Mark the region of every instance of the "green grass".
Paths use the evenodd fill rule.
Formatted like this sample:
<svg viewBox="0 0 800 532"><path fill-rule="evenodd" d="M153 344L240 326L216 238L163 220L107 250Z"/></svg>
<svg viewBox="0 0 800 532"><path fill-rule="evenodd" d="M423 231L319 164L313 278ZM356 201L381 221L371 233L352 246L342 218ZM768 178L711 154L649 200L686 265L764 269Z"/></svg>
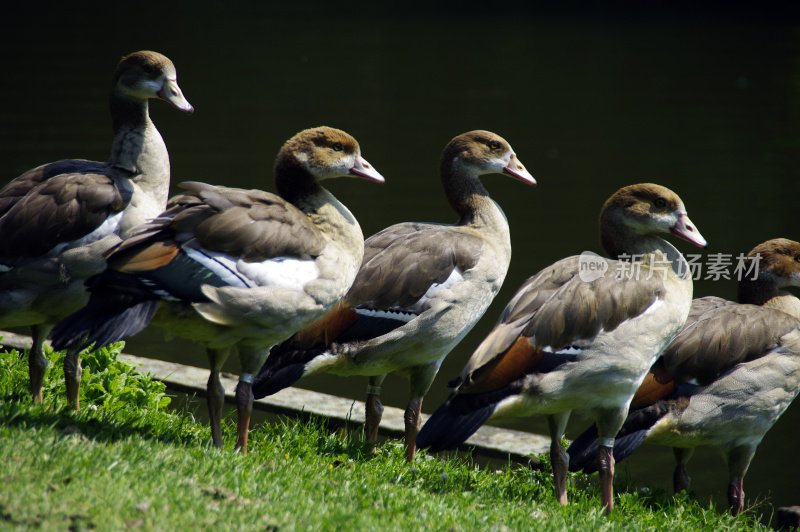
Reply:
<svg viewBox="0 0 800 532"><path fill-rule="evenodd" d="M46 530L206 529L281 530L624 530L766 530L750 513L735 519L685 495L679 497L618 486L615 511L608 518L600 511L596 476L571 475L569 486L570 505L561 508L555 503L547 459L543 457L544 471L510 464L499 469L477 467L467 458L429 457L423 452L412 467L404 462L401 442L389 440L372 455L357 429L329 430L323 420L287 420L259 425L251 432L250 452L246 457L232 451L235 430L230 416L225 423L226 449L211 448L208 428L189 412L170 410L163 384L137 375L129 365L116 359L117 348L85 356L81 412L72 412L65 404L60 355L51 353L44 405L32 405L27 395L27 359L15 351L0 354L0 529L36 528Z"/></svg>

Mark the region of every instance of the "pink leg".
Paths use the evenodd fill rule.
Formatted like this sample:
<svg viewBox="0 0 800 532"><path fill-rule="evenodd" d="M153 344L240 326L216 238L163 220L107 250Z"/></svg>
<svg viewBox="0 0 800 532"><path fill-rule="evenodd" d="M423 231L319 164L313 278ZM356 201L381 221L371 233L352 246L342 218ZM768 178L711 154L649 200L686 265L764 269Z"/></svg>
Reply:
<svg viewBox="0 0 800 532"><path fill-rule="evenodd" d="M687 462L693 453L693 449L674 448L673 450L676 461L676 465L673 476L673 484L675 493L680 493L681 491L688 490L690 486L691 480L686 467Z"/></svg>
<svg viewBox="0 0 800 532"><path fill-rule="evenodd" d="M236 398L238 415L237 426L237 438L236 449L247 455L249 429L254 399L252 387L256 374L266 359L269 352L268 348L255 348L238 346L241 371L235 394Z"/></svg>
<svg viewBox="0 0 800 532"><path fill-rule="evenodd" d="M379 425L384 408L380 400L380 396L376 394L368 394L366 402L366 416L365 437L366 441L371 443L377 440Z"/></svg>
<svg viewBox="0 0 800 532"><path fill-rule="evenodd" d="M73 349L69 349L65 356L64 363L64 376L68 402L72 407L76 411L80 410L80 399L79 394L82 375L82 369L80 363L80 351Z"/></svg>
<svg viewBox="0 0 800 532"><path fill-rule="evenodd" d="M405 458L408 463L413 463L416 451L416 438L420 429L421 413L421 409L424 396L429 389L437 373L442 360L438 360L423 366L417 366L409 368L407 376L409 379L409 400L404 414L405 436Z"/></svg>
<svg viewBox="0 0 800 532"><path fill-rule="evenodd" d="M249 427L254 397L252 391L252 382L245 382L240 380L236 388L236 398L238 414L236 449L241 451L245 456L247 453L247 448Z"/></svg>
<svg viewBox="0 0 800 532"><path fill-rule="evenodd" d="M727 457L729 472L729 480L728 493L729 509L732 515L737 515L744 510L745 495L743 489L743 479L748 469L756 450L756 446L738 446L730 450Z"/></svg>
<svg viewBox="0 0 800 532"><path fill-rule="evenodd" d="M569 458L562 444L562 440L570 414L570 412L566 412L554 415L549 415L547 418L549 431L551 439L550 455L553 472L554 486L558 503L562 506L568 504L568 499L566 489L566 480L569 462Z"/></svg>
<svg viewBox="0 0 800 532"><path fill-rule="evenodd" d="M744 505L743 478L739 477L730 481L728 488L728 495L729 509L732 515L737 515L743 511Z"/></svg>
<svg viewBox="0 0 800 532"><path fill-rule="evenodd" d="M44 341L52 327L45 325L36 325L31 327L31 331L33 343L28 355L29 375L29 389L34 403L41 403L43 399L42 385L47 365L47 360L43 352L43 347Z"/></svg>
<svg viewBox="0 0 800 532"><path fill-rule="evenodd" d="M207 385L207 402L209 413L212 442L215 447L221 448L223 445L221 430L221 420L224 401L224 390L219 377L219 371L211 370Z"/></svg>
<svg viewBox="0 0 800 532"><path fill-rule="evenodd" d="M207 354L211 370L207 384L207 403L209 411L211 433L213 446L222 447L223 443L221 431L221 421L224 402L224 389L220 380L220 372L223 364L229 353L223 350L219 350L207 349Z"/></svg>
<svg viewBox="0 0 800 532"><path fill-rule="evenodd" d="M560 441L551 441L550 455L554 479L554 485L558 502L562 506L567 504L568 500L566 490L566 479L568 468L568 464L569 458Z"/></svg>
<svg viewBox="0 0 800 532"><path fill-rule="evenodd" d="M422 401L422 397L417 398L412 398L407 407L404 414L405 430L405 457L407 462L412 463L414 460L416 448L415 440L420 428L420 418Z"/></svg>
<svg viewBox="0 0 800 532"><path fill-rule="evenodd" d="M373 443L377 441L380 423L384 409L380 399L381 385L386 376L369 377L369 383L367 387L367 395L365 407L365 440L369 443ZM375 454L377 447L372 445L371 452Z"/></svg>
<svg viewBox="0 0 800 532"><path fill-rule="evenodd" d="M601 503L607 514L611 512L613 508L613 489L614 461L612 448L600 445L597 454L597 468L599 472L600 487L601 493Z"/></svg>

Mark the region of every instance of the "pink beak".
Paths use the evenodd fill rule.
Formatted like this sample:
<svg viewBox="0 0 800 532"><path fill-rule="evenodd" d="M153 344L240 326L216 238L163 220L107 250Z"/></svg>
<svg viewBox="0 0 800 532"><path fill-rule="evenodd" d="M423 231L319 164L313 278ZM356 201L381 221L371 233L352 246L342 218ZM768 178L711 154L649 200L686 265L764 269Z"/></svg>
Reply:
<svg viewBox="0 0 800 532"><path fill-rule="evenodd" d="M368 161L359 155L358 154L355 165L349 170L349 174L383 184L385 179Z"/></svg>
<svg viewBox="0 0 800 532"><path fill-rule="evenodd" d="M671 229L672 233L689 242L699 247L706 248L708 244L704 237L699 232L691 221L686 213L681 213L678 221Z"/></svg>
<svg viewBox="0 0 800 532"><path fill-rule="evenodd" d="M521 162L516 156L515 154L512 154L508 165L503 170L504 173L530 185L536 185L537 183L533 176L529 173Z"/></svg>

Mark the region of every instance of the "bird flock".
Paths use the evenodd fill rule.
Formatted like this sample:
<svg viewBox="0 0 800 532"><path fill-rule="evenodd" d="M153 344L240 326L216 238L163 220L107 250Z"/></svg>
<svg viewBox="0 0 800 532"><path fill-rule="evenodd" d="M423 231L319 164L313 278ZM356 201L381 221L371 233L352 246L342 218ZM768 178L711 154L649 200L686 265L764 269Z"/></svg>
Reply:
<svg viewBox="0 0 800 532"><path fill-rule="evenodd" d="M142 50L122 58L114 75L109 99L114 137L109 161L61 160L29 170L0 189L0 328L30 326L33 342L28 361L32 401L41 402L45 369L44 341L67 351L63 367L70 406L80 409L81 352L133 336L151 324L205 346L211 369L207 387L212 443L222 447L222 364L234 350L241 367L237 389L237 449L246 454L252 403L315 373L367 376L365 439L375 443L382 414L381 385L390 372L409 379L409 398L405 413L405 457L410 463L422 447L432 452L458 447L486 421L499 417L545 415L549 425L555 494L559 504L567 504L567 471L599 472L602 508L612 511L614 464L645 443L673 446L677 463L673 480L676 492L690 487L686 465L695 446L717 446L727 458L729 473L727 492L732 514L744 510L743 478L762 438L800 392L800 301L785 288L800 285L800 243L777 237L756 245L746 256L747 274L739 278L738 302L712 297L693 298L692 271L674 241L707 247L678 194L656 183L631 184L612 193L599 210L599 234L605 257L586 253L561 259L531 276L520 286L451 386L450 396L420 429L422 402L446 356L479 321L502 286L512 258L508 221L479 179L486 174L502 174L528 185L537 183L508 142L495 133L479 129L455 136L443 149L439 171L445 195L458 220L453 224L406 222L390 226L365 239L352 213L322 185L327 178L349 177L382 184L385 178L366 160L355 137L332 127L307 128L288 139L278 152L274 167L275 193L194 182L180 183L182 192L168 199L170 172L167 148L149 116L149 100L162 100L186 114L194 110L179 88L174 64L162 54ZM572 410L586 412L595 422L565 450L561 442Z"/></svg>

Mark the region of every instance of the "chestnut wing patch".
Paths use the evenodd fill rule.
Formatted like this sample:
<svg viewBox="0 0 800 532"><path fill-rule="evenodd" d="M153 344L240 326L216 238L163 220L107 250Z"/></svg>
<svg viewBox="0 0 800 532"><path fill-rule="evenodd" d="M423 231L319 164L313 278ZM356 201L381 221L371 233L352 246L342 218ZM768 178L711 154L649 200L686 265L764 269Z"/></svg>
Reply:
<svg viewBox="0 0 800 532"><path fill-rule="evenodd" d="M553 357L547 355L569 354L576 350L575 345L583 345L603 331L612 331L625 320L638 316L659 299L664 289L662 281L655 276L650 280L607 275L588 282L578 277L579 257L568 257L543 270L526 281L502 312L498 323L473 354L459 380L464 391L470 393L475 389L490 389L482 382L491 382L494 390L529 372L538 370L537 366ZM554 364L547 364L541 371L549 371ZM508 362L502 361L506 356L511 358ZM613 262L608 271L614 272Z"/></svg>
<svg viewBox="0 0 800 532"><path fill-rule="evenodd" d="M342 303L338 303L320 319L298 332L278 347L273 348L273 352L289 349L299 349L323 346L327 346L358 320L358 314L353 310Z"/></svg>
<svg viewBox="0 0 800 532"><path fill-rule="evenodd" d="M180 185L189 192L172 198L164 212L106 255L109 267L123 273L135 274L146 278L160 291L174 297L195 301L206 300L202 293L202 285L249 287L275 284L286 285L303 284L302 278L313 276L317 270L313 260L323 249L327 243L305 214L275 195L255 190L244 190L190 182ZM302 243L291 239L297 233L307 237Z"/></svg>
<svg viewBox="0 0 800 532"><path fill-rule="evenodd" d="M660 356L648 372L632 399L631 408L636 409L652 404L674 392L680 383L676 379L671 370L667 367L664 357ZM714 296L693 299L688 317L683 327L682 331L693 324L704 314L710 310L724 306L733 305L737 303ZM694 376L685 376L684 380L691 380Z"/></svg>
<svg viewBox="0 0 800 532"><path fill-rule="evenodd" d="M120 253L115 255L115 259L114 266L117 271L124 273L136 273L150 271L164 266L174 259L180 249L178 245L168 240L158 240L146 246L134 247L124 254Z"/></svg>
<svg viewBox="0 0 800 532"><path fill-rule="evenodd" d="M659 357L645 377L642 383L637 390L632 400L630 408L637 409L654 403L672 393L676 389L678 385L670 371L666 368L663 357Z"/></svg>

